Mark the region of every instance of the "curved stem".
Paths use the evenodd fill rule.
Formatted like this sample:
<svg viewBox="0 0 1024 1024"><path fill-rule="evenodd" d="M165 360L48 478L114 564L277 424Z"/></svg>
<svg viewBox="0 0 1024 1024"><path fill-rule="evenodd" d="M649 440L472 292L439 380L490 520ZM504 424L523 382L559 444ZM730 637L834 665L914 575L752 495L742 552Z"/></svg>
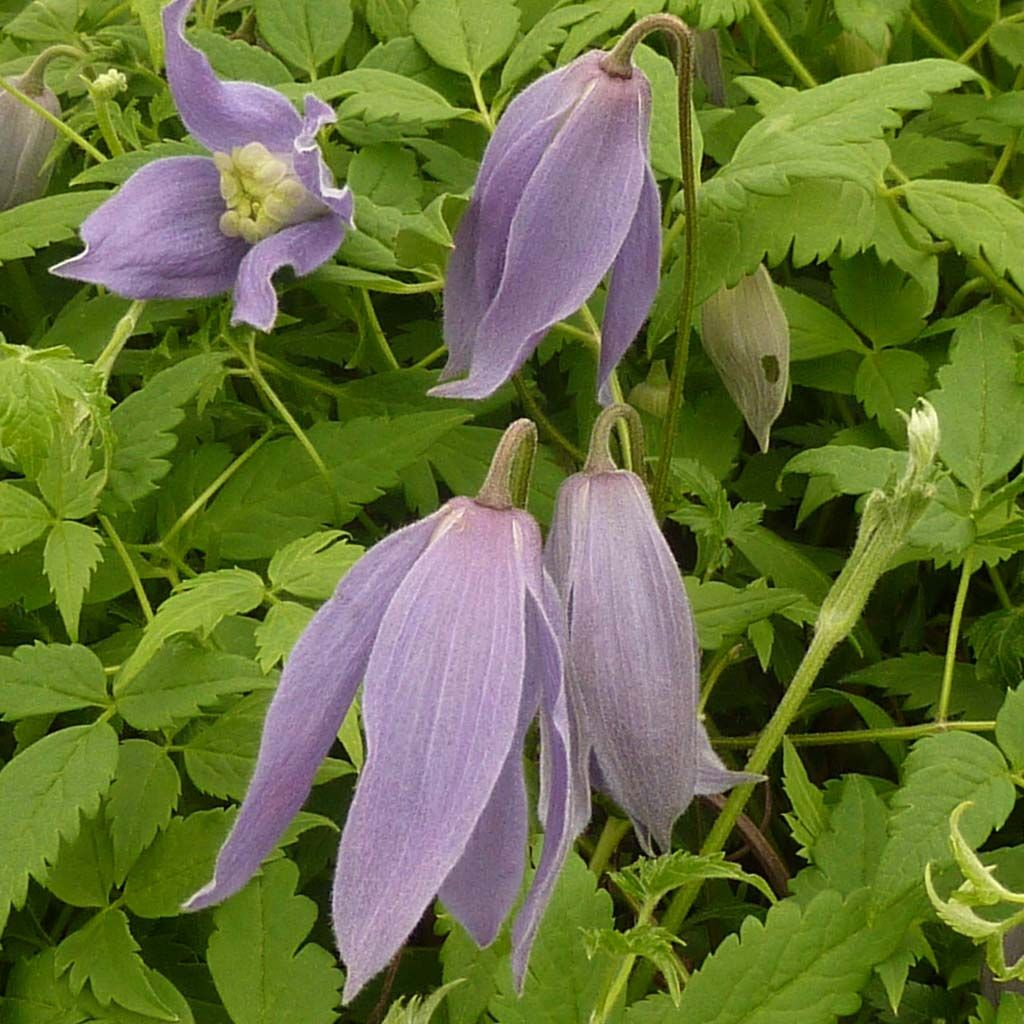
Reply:
<svg viewBox="0 0 1024 1024"><path fill-rule="evenodd" d="M750 8L755 18L762 29L769 38L775 48L783 58L803 85L809 88L815 87L818 83L814 77L787 43L776 26L767 13L760 0L749 0Z"/></svg>
<svg viewBox="0 0 1024 1024"><path fill-rule="evenodd" d="M141 578L121 538L107 516L99 514L98 519L122 563L130 580L133 589L147 624L153 621L154 613L142 583Z"/></svg>
<svg viewBox="0 0 1024 1024"><path fill-rule="evenodd" d="M134 300L125 313L119 320L107 344L94 362L94 368L101 373L105 382L109 379L117 359L135 330L146 305L146 300Z"/></svg>
<svg viewBox="0 0 1024 1024"><path fill-rule="evenodd" d="M936 718L938 723L945 723L948 717L961 623L971 577L973 573L973 561L970 550L964 558L960 579L951 618L947 643L939 702Z"/></svg>
<svg viewBox="0 0 1024 1024"><path fill-rule="evenodd" d="M563 450L568 457L576 464L582 463L585 457L583 451L571 442L557 427L544 412L528 388L520 373L512 375L512 382L521 404L530 417L535 420L539 427L550 441Z"/></svg>
<svg viewBox="0 0 1024 1024"><path fill-rule="evenodd" d="M789 733L786 738L796 746L812 747L839 744L872 743L889 740L910 741L941 732L952 731L975 732L981 733L994 731L995 721L959 721L936 722L910 726L897 726L855 730L808 733ZM714 747L722 749L749 749L757 743L760 737L756 735L733 737L713 737L712 742Z"/></svg>
<svg viewBox="0 0 1024 1024"><path fill-rule="evenodd" d="M395 356L389 344L381 326L367 288L362 288L361 291L363 303L370 331L387 366L392 370L400 369L400 365Z"/></svg>
<svg viewBox="0 0 1024 1024"><path fill-rule="evenodd" d="M103 163L109 158L63 121L0 75L0 89L10 94L21 103L33 111L49 123L59 132L81 148L98 162Z"/></svg>
<svg viewBox="0 0 1024 1024"><path fill-rule="evenodd" d="M589 862L589 868L595 876L600 877L607 867L611 857L621 841L629 831L631 827L630 822L626 819L609 816L604 825Z"/></svg>

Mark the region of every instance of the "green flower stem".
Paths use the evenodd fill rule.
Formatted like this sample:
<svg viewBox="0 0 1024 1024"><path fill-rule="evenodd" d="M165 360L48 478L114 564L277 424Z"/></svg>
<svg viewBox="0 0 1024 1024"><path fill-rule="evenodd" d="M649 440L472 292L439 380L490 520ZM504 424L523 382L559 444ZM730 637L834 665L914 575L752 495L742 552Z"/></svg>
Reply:
<svg viewBox="0 0 1024 1024"><path fill-rule="evenodd" d="M796 76L806 87L813 88L818 84L814 77L791 48L767 13L760 0L749 0L751 10L755 18L776 49L793 71Z"/></svg>
<svg viewBox="0 0 1024 1024"><path fill-rule="evenodd" d="M146 300L134 300L125 313L118 321L108 342L95 361L94 368L102 375L104 382L108 382L117 359L135 330L146 305Z"/></svg>
<svg viewBox="0 0 1024 1024"><path fill-rule="evenodd" d="M588 864L590 869L596 877L600 878L606 869L611 858L621 841L629 831L631 827L629 820L608 816Z"/></svg>
<svg viewBox="0 0 1024 1024"><path fill-rule="evenodd" d="M543 411L539 404L529 390L520 373L512 375L512 382L524 411L536 422L541 430L549 440L564 452L574 464L581 464L585 457L583 451L571 442L558 428Z"/></svg>
<svg viewBox="0 0 1024 1024"><path fill-rule="evenodd" d="M584 332L583 342L593 351L595 361L599 366L602 341L601 329L587 303L584 303L579 312L589 329L589 335ZM642 479L646 477L645 466L638 467L634 465L630 436L625 422L621 418L616 422L616 427L624 468L638 473ZM627 404L622 389L617 370L613 368L609 377L609 388L614 404L621 405Z"/></svg>
<svg viewBox="0 0 1024 1024"><path fill-rule="evenodd" d="M0 89L12 95L21 103L33 111L49 123L59 132L90 155L99 163L107 161L107 156L64 122L1 76L0 77Z"/></svg>
<svg viewBox="0 0 1024 1024"><path fill-rule="evenodd" d="M400 369L400 365L389 344L378 319L368 289L361 289L363 305L370 331L383 358L389 369L394 370Z"/></svg>
<svg viewBox="0 0 1024 1024"><path fill-rule="evenodd" d="M122 539L107 516L99 513L98 517L100 524L107 535L114 549L121 561L129 577L133 589L147 624L153 621L154 615L153 610L143 586L141 578Z"/></svg>
<svg viewBox="0 0 1024 1024"><path fill-rule="evenodd" d="M1002 578L999 573L998 569L990 563L986 563L986 569L994 590L1002 608L1007 611L1012 611L1014 607Z"/></svg>
<svg viewBox="0 0 1024 1024"><path fill-rule="evenodd" d="M181 514L155 546L170 557L174 539L204 506L257 451L274 436L276 430L272 429L267 431L233 461L209 484Z"/></svg>
<svg viewBox="0 0 1024 1024"><path fill-rule="evenodd" d="M477 503L494 509L525 508L529 494L529 486L537 449L537 426L533 421L524 418L513 422L503 433L491 462L485 479L475 499Z"/></svg>
<svg viewBox="0 0 1024 1024"><path fill-rule="evenodd" d="M911 741L941 732L955 731L985 733L994 731L995 721L960 721L934 722L911 726L901 726L843 731L807 733L790 733L787 738L796 746L808 747L827 746L838 744L875 743L881 741ZM722 749L749 749L759 741L759 734L739 737L713 737L712 742L714 747Z"/></svg>
<svg viewBox="0 0 1024 1024"><path fill-rule="evenodd" d="M481 84L479 77L475 75L469 76L475 102L483 124L489 134L493 134L495 127L495 121L482 93Z"/></svg>
<svg viewBox="0 0 1024 1024"><path fill-rule="evenodd" d="M94 95L93 100L98 126L112 157L124 156L125 152L124 147L115 129L111 118L109 106L110 101Z"/></svg>
<svg viewBox="0 0 1024 1024"><path fill-rule="evenodd" d="M676 345L669 387L669 394L661 435L661 452L656 466L651 494L656 519L663 517L668 488L672 455L683 398L695 297L698 248L697 188L699 183L694 158L692 119L692 94L694 71L693 31L682 21L672 15L652 14L637 21L622 37L602 63L608 73L631 74L631 54L642 39L652 32L663 31L673 46L678 80L678 106L684 228L684 269L676 332Z"/></svg>
<svg viewBox="0 0 1024 1024"><path fill-rule="evenodd" d="M428 368L433 364L445 356L447 352L447 345L441 345L420 360L413 364L412 369L423 369Z"/></svg>
<svg viewBox="0 0 1024 1024"><path fill-rule="evenodd" d="M938 723L945 723L948 717L961 624L970 581L974 570L972 554L969 550L964 559L960 579L953 607L947 642L940 695L936 718Z"/></svg>
<svg viewBox="0 0 1024 1024"><path fill-rule="evenodd" d="M256 338L255 332L249 332L248 337L247 350L235 350L243 362L253 382L286 424L305 451L322 479L332 500L336 522L342 522L342 504L333 479L323 459L303 429L263 375L255 348Z"/></svg>
<svg viewBox="0 0 1024 1024"><path fill-rule="evenodd" d="M956 61L958 57L957 52L937 35L924 21L916 9L912 7L910 13L910 22L914 30L935 52L948 59Z"/></svg>

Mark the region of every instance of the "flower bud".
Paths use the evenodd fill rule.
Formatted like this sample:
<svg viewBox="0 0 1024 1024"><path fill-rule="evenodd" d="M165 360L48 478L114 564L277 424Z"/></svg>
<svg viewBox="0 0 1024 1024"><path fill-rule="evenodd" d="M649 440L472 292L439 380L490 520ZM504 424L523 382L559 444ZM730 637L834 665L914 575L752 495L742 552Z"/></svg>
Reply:
<svg viewBox="0 0 1024 1024"><path fill-rule="evenodd" d="M753 273L744 278L733 288L723 288L707 300L702 309L702 339L704 348L763 451L768 449L770 428L782 410L788 390L790 341L788 324L767 269L761 263Z"/></svg>
<svg viewBox="0 0 1024 1024"><path fill-rule="evenodd" d="M11 94L3 91L0 95L0 212L41 197L49 182L50 168L45 164L57 134L53 126ZM13 86L23 92L55 116L60 116L61 110L57 97L40 81L40 77L28 73L8 80Z"/></svg>
<svg viewBox="0 0 1024 1024"><path fill-rule="evenodd" d="M662 419L667 412L670 388L670 380L664 360L655 360L651 365L646 379L634 386L629 395L629 403L640 411Z"/></svg>
<svg viewBox="0 0 1024 1024"><path fill-rule="evenodd" d="M90 91L95 99L108 100L127 90L127 78L121 71L112 68L98 76L91 84Z"/></svg>

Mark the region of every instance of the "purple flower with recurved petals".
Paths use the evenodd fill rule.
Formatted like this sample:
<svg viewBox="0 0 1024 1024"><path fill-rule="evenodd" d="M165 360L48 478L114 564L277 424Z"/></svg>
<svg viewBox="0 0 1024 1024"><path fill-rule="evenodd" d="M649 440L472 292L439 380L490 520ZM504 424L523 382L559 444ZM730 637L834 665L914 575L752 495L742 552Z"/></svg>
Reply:
<svg viewBox="0 0 1024 1024"><path fill-rule="evenodd" d="M291 653L267 716L255 772L232 832L220 852L213 880L190 900L186 909L200 909L238 892L260 866L304 801L361 681L368 754L341 837L332 908L338 945L347 968L346 1001L393 958L436 894L481 946L493 941L520 891L529 824L521 748L530 721L540 714L542 808L545 836L541 861L513 929L513 968L521 981L530 947L565 855L589 814L588 784L563 683L561 611L553 584L542 568L540 531L529 513L512 506L505 481L516 450L533 425L521 420L507 432L478 499L455 498L422 522L404 528L377 545L344 577L333 597L321 608Z"/></svg>
<svg viewBox="0 0 1024 1024"><path fill-rule="evenodd" d="M606 400L608 377L643 324L657 289L660 260L660 198L648 161L648 129L651 105L650 83L638 68L625 78L604 70L606 54L595 50L536 81L509 105L486 150L471 202L457 229L447 275L444 302L444 335L450 356L440 379L447 380L469 371L466 379L435 387L432 395L479 399L495 391L522 365L552 325L578 310L611 269L604 316L598 385Z"/></svg>
<svg viewBox="0 0 1024 1024"><path fill-rule="evenodd" d="M300 275L309 273L333 256L352 220L353 197L347 188L336 188L315 140L318 129L336 118L332 109L316 97L307 96L301 117L281 93L255 83L219 81L205 56L184 39L184 21L195 0L175 0L163 9L167 73L170 89L185 127L213 156L164 158L145 165L125 182L120 191L86 219L81 229L85 252L52 268L58 276L104 285L117 294L135 299L204 297L234 291L233 323L246 323L266 332L273 328L278 301L271 280L273 273L288 264Z"/></svg>
<svg viewBox="0 0 1024 1024"><path fill-rule="evenodd" d="M696 795L710 795L759 777L727 770L713 751L706 731L698 718L699 654L693 618L677 565L657 524L643 482L632 472L616 469L608 453L608 433L615 418L636 413L620 405L605 410L595 426L586 467L563 482L544 558L569 613L567 666L572 697L579 703L583 741L589 745L594 784L614 799L631 818L643 848L652 853L652 837L663 850L671 850L672 825Z"/></svg>

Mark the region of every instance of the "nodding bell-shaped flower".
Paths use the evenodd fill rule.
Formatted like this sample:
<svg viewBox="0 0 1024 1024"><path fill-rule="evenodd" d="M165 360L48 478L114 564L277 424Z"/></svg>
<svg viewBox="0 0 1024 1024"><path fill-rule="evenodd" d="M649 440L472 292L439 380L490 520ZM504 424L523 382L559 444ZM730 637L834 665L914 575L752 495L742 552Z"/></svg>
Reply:
<svg viewBox="0 0 1024 1024"><path fill-rule="evenodd" d="M54 126L9 93L0 91L0 212L42 197L50 179L50 168L46 162L57 135ZM11 84L56 117L61 116L61 107L55 94L45 86L43 75L52 54L44 51L25 74L8 80Z"/></svg>
<svg viewBox="0 0 1024 1024"><path fill-rule="evenodd" d="M507 480L524 444L532 456L536 428L523 419L510 426L495 456L490 475L477 499L455 498L425 520L402 529L378 544L343 578L334 596L322 607L292 650L267 716L254 776L231 833L220 853L213 880L185 905L195 910L220 901L242 888L273 848L310 791L315 772L332 744L361 680L368 756L341 836L332 909L337 940L347 970L346 1001L391 960L436 895L481 946L492 942L520 892L529 827L521 748L527 727L540 714L542 820L546 831L541 861L513 928L513 969L521 983L533 938L567 852L589 815L587 780L562 679L563 622L557 595L542 567L540 531L529 513L513 505Z"/></svg>
<svg viewBox="0 0 1024 1024"><path fill-rule="evenodd" d="M184 21L195 0L174 0L163 9L168 82L180 115L189 133L212 153L210 157L177 157L152 161L130 177L117 194L87 218L81 229L85 252L50 269L59 276L103 285L119 295L135 299L204 297L234 291L233 323L246 323L266 332L272 328L277 312L277 298L270 278L286 264L306 275L333 256L352 220L353 197L347 188L336 188L317 145L316 131L336 118L332 109L314 96L307 96L301 117L281 93L256 83L219 81L205 55L184 40Z"/></svg>
<svg viewBox="0 0 1024 1024"><path fill-rule="evenodd" d="M672 825L696 795L711 795L759 777L727 770L712 749L706 730L698 718L699 652L693 618L677 565L657 524L644 484L634 473L616 468L608 451L608 435L616 418L628 418L634 443L634 465L643 466L639 419L629 406L611 406L597 420L585 469L562 484L544 559L568 611L568 669L571 698L579 703L584 744L589 745L594 784L615 800L630 817L643 848L652 853L652 836L662 850L671 850Z"/></svg>
<svg viewBox="0 0 1024 1024"><path fill-rule="evenodd" d="M447 381L468 371L467 378L435 387L432 395L481 399L496 390L524 363L551 326L578 310L611 270L603 323L598 385L605 399L608 378L644 322L658 286L660 258L660 198L648 161L648 130L651 107L650 83L639 69L629 66L627 78L608 62L609 54L593 51L536 81L510 104L487 147L470 204L456 231L444 292L444 338L450 354L440 380Z"/></svg>

